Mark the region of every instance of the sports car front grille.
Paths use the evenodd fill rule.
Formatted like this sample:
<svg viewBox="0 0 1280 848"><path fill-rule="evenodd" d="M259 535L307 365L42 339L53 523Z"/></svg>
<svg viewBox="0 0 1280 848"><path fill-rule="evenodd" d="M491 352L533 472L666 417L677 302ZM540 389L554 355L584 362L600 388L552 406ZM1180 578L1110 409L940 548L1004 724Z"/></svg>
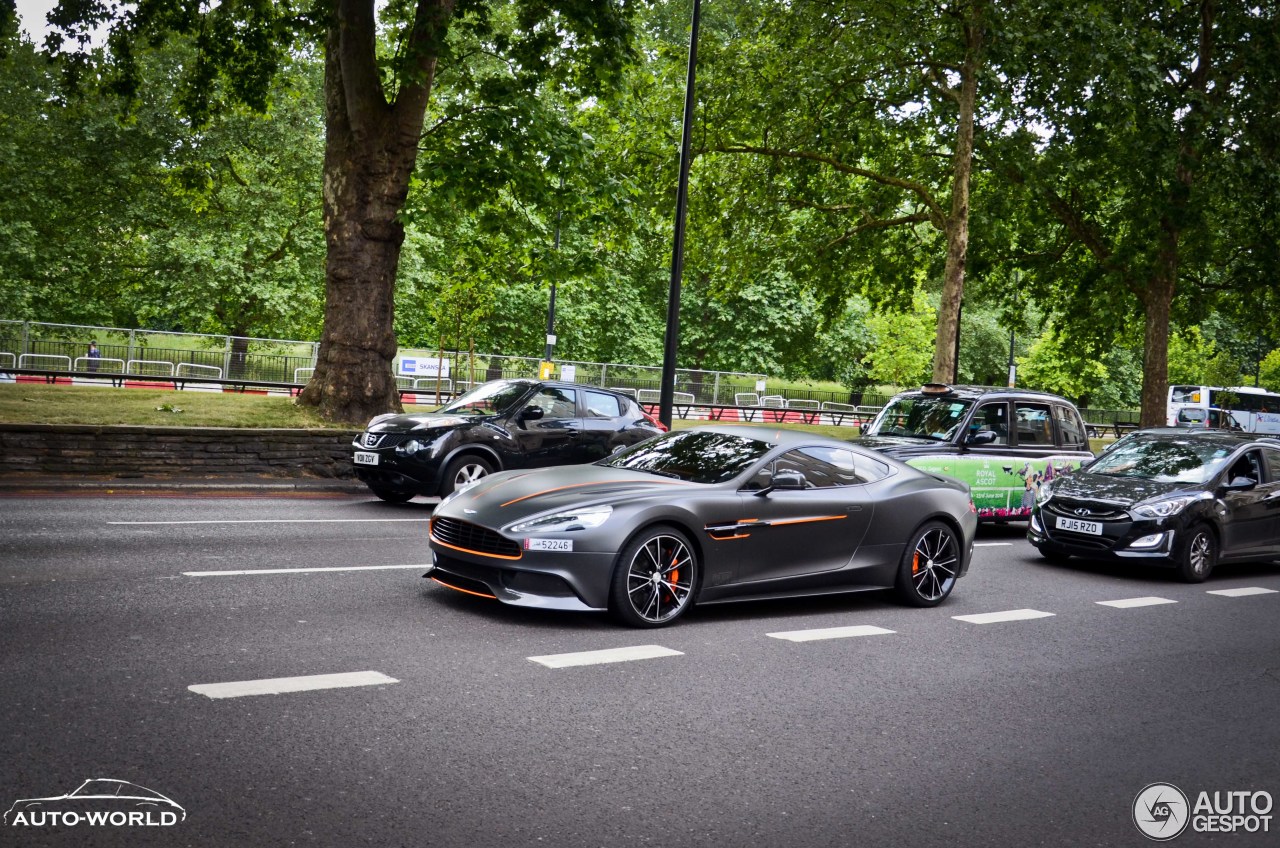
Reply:
<svg viewBox="0 0 1280 848"><path fill-rule="evenodd" d="M431 522L431 535L442 543L456 548L480 554L511 558L519 558L522 553L518 544L496 532L472 523L447 517L436 517Z"/></svg>

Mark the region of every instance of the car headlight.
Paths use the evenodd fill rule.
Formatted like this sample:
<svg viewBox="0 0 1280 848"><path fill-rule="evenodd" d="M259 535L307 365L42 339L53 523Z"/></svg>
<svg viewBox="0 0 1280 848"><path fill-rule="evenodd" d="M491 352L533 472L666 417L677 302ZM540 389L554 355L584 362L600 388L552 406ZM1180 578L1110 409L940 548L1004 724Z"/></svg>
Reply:
<svg viewBox="0 0 1280 848"><path fill-rule="evenodd" d="M407 456L411 456L428 446L415 439L411 439L395 448L396 454Z"/></svg>
<svg viewBox="0 0 1280 848"><path fill-rule="evenodd" d="M612 506L602 505L559 512L513 525L508 530L513 533L556 532L594 528L600 526L612 513Z"/></svg>
<svg viewBox="0 0 1280 848"><path fill-rule="evenodd" d="M1130 511L1135 517L1152 519L1169 517L1178 513L1195 501L1202 499L1205 495L1201 493L1196 493L1158 499L1137 504Z"/></svg>
<svg viewBox="0 0 1280 848"><path fill-rule="evenodd" d="M1051 499L1053 490L1053 482L1048 482L1042 484L1036 491L1036 502L1037 506L1041 506L1046 503Z"/></svg>

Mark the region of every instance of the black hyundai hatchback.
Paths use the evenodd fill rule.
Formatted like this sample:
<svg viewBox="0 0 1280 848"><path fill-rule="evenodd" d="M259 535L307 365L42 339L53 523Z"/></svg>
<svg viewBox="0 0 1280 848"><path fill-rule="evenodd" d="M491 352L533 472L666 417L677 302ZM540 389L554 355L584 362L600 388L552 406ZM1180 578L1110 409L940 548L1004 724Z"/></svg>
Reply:
<svg viewBox="0 0 1280 848"><path fill-rule="evenodd" d="M1227 431L1158 428L1132 433L1081 470L1054 480L1040 490L1029 524L1028 539L1049 560L1060 561L1075 556L1097 559L1136 560L1175 568L1180 579L1191 583L1205 580L1218 562L1264 560L1280 557L1280 440Z"/></svg>
<svg viewBox="0 0 1280 848"><path fill-rule="evenodd" d="M416 495L447 495L496 471L591 462L662 432L665 428L627 395L579 384L519 379L485 382L433 413L387 414L374 418L352 444L355 473L377 497L390 502L406 502Z"/></svg>

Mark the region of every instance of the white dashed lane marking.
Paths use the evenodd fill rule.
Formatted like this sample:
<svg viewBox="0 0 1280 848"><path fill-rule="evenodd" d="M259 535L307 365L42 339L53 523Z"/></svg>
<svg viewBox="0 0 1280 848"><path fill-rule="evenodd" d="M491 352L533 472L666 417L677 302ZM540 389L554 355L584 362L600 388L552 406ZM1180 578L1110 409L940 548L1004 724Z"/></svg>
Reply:
<svg viewBox="0 0 1280 848"><path fill-rule="evenodd" d="M310 573L387 570L428 570L433 567L429 564L405 564L398 565L355 566L341 567L321 567L277 569L228 570L222 571L199 571L183 572L183 576L196 577L227 576Z"/></svg>
<svg viewBox="0 0 1280 848"><path fill-rule="evenodd" d="M683 656L682 652L655 645L637 646L581 652L527 657L531 661L552 668L559 668L610 663L675 656Z"/></svg>
<svg viewBox="0 0 1280 848"><path fill-rule="evenodd" d="M976 624L988 624L1041 618L1054 616L1054 613L1040 611L1032 609L1019 609L1007 611L979 614L956 616L951 617L955 620Z"/></svg>
<svg viewBox="0 0 1280 848"><path fill-rule="evenodd" d="M215 699L271 694L276 694L388 684L400 681L375 671L357 672L255 680L193 685L187 687L190 691Z"/></svg>
<svg viewBox="0 0 1280 848"><path fill-rule="evenodd" d="M803 642L832 639L892 634L896 631L869 625L837 627L768 633L768 637L796 642Z"/></svg>
<svg viewBox="0 0 1280 848"><path fill-rule="evenodd" d="M1260 587L1243 587L1239 588L1218 590L1208 590L1207 594L1218 595L1228 597L1239 597L1256 595L1277 593L1277 590Z"/></svg>
<svg viewBox="0 0 1280 848"><path fill-rule="evenodd" d="M1174 600L1160 597L1150 596L1145 597L1140 597L1107 601L1098 601L1097 604L1116 608L1129 608L1178 603Z"/></svg>
<svg viewBox="0 0 1280 848"><path fill-rule="evenodd" d="M975 542L973 547L984 547L1007 546L1012 546L1013 543L1009 542Z"/></svg>

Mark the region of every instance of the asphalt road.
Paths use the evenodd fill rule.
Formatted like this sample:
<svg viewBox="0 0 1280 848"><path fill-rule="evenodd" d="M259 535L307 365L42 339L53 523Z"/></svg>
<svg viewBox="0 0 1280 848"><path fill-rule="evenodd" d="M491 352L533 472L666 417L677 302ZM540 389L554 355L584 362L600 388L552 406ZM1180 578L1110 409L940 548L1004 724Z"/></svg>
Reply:
<svg viewBox="0 0 1280 848"><path fill-rule="evenodd" d="M155 790L182 806L186 819L170 826L7 825L0 845L645 846L1135 846L1150 844L1133 823L1134 798L1150 783L1171 782L1195 805L1201 790L1225 804L1228 792L1280 791L1280 565L1225 568L1204 586L1182 585L1152 571L1043 563L1022 537L1022 525L982 530L973 568L946 604L933 610L903 609L884 593L702 609L670 629L635 632L601 617L514 610L422 580L428 503L393 506L363 498L21 497L0 498L0 811L17 800L66 794L90 778L124 780ZM213 698L191 686L363 672L380 684ZM1269 810L1268 833L1181 833L1174 845L1280 845L1280 810ZM654 658L561 668L529 658L657 645ZM867 625L893 632L793 642L770 634ZM982 625L954 618L1014 609L1050 614ZM1100 603L1148 596L1173 602L1115 608ZM1273 591L1232 596L1210 593L1249 587Z"/></svg>

